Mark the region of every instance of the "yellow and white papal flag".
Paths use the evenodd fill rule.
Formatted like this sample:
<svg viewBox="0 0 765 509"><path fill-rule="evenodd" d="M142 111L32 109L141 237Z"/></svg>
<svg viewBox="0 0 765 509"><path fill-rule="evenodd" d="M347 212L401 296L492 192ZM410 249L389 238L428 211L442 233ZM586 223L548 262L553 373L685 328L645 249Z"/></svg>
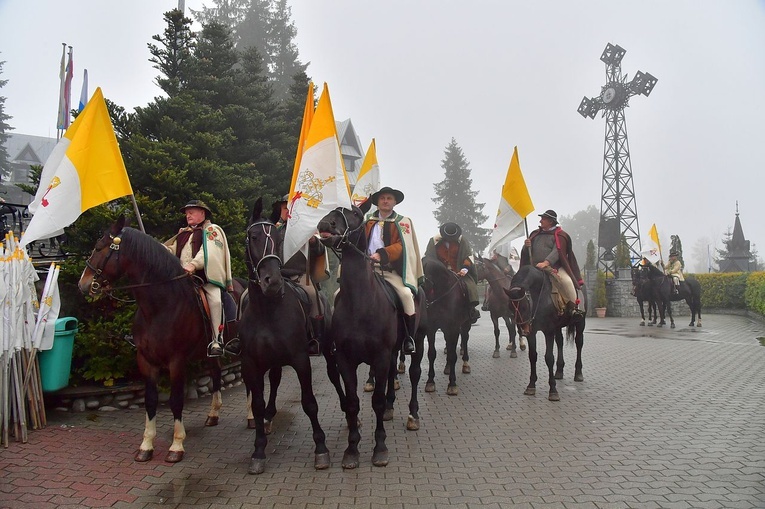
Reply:
<svg viewBox="0 0 765 509"><path fill-rule="evenodd" d="M662 260L661 249L658 232L655 224L653 224L649 232L649 240L643 245L643 249L641 255L653 264L656 264Z"/></svg>
<svg viewBox="0 0 765 509"><path fill-rule="evenodd" d="M315 234L318 223L326 214L338 207L351 208L351 202L349 185L340 149L328 88L325 82L324 87L309 127L298 170L293 179L288 206L289 213L283 247L284 260L288 260L306 244L311 236Z"/></svg>
<svg viewBox="0 0 765 509"><path fill-rule="evenodd" d="M20 241L22 247L35 240L49 237L65 227L69 226L86 210L117 198L132 194L132 190L103 95L99 87L88 103L60 140L47 160L41 173L40 184L35 197L28 209L34 214Z"/></svg>
<svg viewBox="0 0 765 509"><path fill-rule="evenodd" d="M517 147L515 147L502 190L497 215L488 250L490 254L495 246L514 240L525 235L525 228L524 219L535 209L529 194L520 168Z"/></svg>
<svg viewBox="0 0 765 509"><path fill-rule="evenodd" d="M364 158L352 196L353 203L358 206L369 198L372 194L376 192L381 188L380 173L376 153L376 143L374 138L373 138Z"/></svg>

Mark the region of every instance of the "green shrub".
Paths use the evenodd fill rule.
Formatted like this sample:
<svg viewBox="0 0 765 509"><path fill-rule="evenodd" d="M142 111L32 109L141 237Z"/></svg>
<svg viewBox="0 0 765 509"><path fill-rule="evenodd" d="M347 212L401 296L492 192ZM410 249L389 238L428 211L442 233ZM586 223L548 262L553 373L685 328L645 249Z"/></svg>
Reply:
<svg viewBox="0 0 765 509"><path fill-rule="evenodd" d="M598 270L597 275L596 281L596 285L593 292L593 299L595 303L595 308L603 308L607 306L606 281L606 274L602 270Z"/></svg>

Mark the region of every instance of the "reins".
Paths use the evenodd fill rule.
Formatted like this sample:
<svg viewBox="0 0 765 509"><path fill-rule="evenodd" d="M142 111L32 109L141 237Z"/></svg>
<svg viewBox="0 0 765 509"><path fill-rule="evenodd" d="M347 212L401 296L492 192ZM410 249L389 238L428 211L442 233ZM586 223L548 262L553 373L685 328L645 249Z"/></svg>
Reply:
<svg viewBox="0 0 765 509"><path fill-rule="evenodd" d="M255 264L248 240L245 247L248 264L251 268L251 277L248 278L250 282L259 284L260 280L259 275L259 270L262 263L266 260L274 258L278 261L279 270L282 266L282 259L277 253L277 247L272 235L272 229L275 225L267 221L259 221L250 225L246 231L246 238L249 239L250 230L254 227L260 226L266 238L261 256Z"/></svg>
<svg viewBox="0 0 765 509"><path fill-rule="evenodd" d="M547 275L542 272L543 277L539 292L536 300L532 299L529 290L519 286L510 289L524 289L524 296L515 299L509 296L510 303L514 310L514 316L516 319L516 325L523 325L533 322L539 309L539 302L547 282ZM518 303L523 300L529 302L532 312L530 318L525 321L520 321L516 318L522 318L520 314L520 305Z"/></svg>

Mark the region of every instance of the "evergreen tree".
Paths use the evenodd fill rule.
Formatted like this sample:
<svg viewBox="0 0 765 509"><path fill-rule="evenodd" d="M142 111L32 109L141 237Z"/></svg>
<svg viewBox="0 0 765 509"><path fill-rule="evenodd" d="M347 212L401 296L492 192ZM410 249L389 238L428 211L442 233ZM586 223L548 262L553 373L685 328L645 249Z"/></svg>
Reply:
<svg viewBox="0 0 765 509"><path fill-rule="evenodd" d="M298 48L294 41L298 31L291 19L291 9L287 4L287 0L277 0L273 10L271 22L271 58L269 72L273 85L276 99L283 100L289 96L293 76L306 72L307 65L300 62Z"/></svg>
<svg viewBox="0 0 765 509"><path fill-rule="evenodd" d="M597 244L599 221L600 214L597 207L593 205L589 205L586 209L578 211L571 216L559 215L559 221L562 227L570 236L572 240L572 248L575 255L580 264L584 260L586 260L588 243L592 240Z"/></svg>
<svg viewBox="0 0 765 509"><path fill-rule="evenodd" d="M208 7L203 5L201 10L190 9L193 16L203 25L216 22L232 28L232 41L235 46L238 45L240 37L236 28L242 23L248 10L251 0L214 0L214 7Z"/></svg>
<svg viewBox="0 0 765 509"><path fill-rule="evenodd" d="M5 105L6 97L0 95L0 182L9 178L11 169L10 164L10 158L7 149L8 131L13 129L6 121L10 119L11 117L5 113ZM2 88L7 84L8 80L0 79L0 89ZM2 70L5 62L0 60L0 75L2 75Z"/></svg>
<svg viewBox="0 0 765 509"><path fill-rule="evenodd" d="M596 251L594 242L592 239L588 241L586 249L585 270L595 270L597 265Z"/></svg>
<svg viewBox="0 0 765 509"><path fill-rule="evenodd" d="M438 223L455 222L461 227L463 236L467 238L474 252L481 252L487 247L490 240L489 230L480 226L487 220L488 216L482 213L485 203L476 203L477 191L471 191L472 183L470 165L453 137L445 150L445 156L441 163L445 173L445 179L433 185L436 197L432 199L437 207L434 212L434 216Z"/></svg>
<svg viewBox="0 0 765 509"><path fill-rule="evenodd" d="M151 38L160 44L160 46L151 43L147 45L152 56L149 60L163 75L156 77L156 82L164 92L171 96L175 95L187 86L192 71L191 67L193 57L192 53L194 48L194 35L191 31L191 20L183 16L180 10L176 9L165 14L164 19L167 25L163 36L155 35Z"/></svg>

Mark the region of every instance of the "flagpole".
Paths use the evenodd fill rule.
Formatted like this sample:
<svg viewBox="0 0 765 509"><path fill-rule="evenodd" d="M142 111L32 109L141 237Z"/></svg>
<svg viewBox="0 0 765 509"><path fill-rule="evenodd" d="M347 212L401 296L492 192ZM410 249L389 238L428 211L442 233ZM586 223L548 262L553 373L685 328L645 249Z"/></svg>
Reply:
<svg viewBox="0 0 765 509"><path fill-rule="evenodd" d="M526 217L524 217L524 224L526 237L528 240L529 236L529 231ZM528 246L529 263L531 263L532 259L531 252L531 246Z"/></svg>
<svg viewBox="0 0 765 509"><path fill-rule="evenodd" d="M130 197L132 202L139 227L139 228L142 233L146 233L144 227L138 207L134 194L131 194Z"/></svg>

